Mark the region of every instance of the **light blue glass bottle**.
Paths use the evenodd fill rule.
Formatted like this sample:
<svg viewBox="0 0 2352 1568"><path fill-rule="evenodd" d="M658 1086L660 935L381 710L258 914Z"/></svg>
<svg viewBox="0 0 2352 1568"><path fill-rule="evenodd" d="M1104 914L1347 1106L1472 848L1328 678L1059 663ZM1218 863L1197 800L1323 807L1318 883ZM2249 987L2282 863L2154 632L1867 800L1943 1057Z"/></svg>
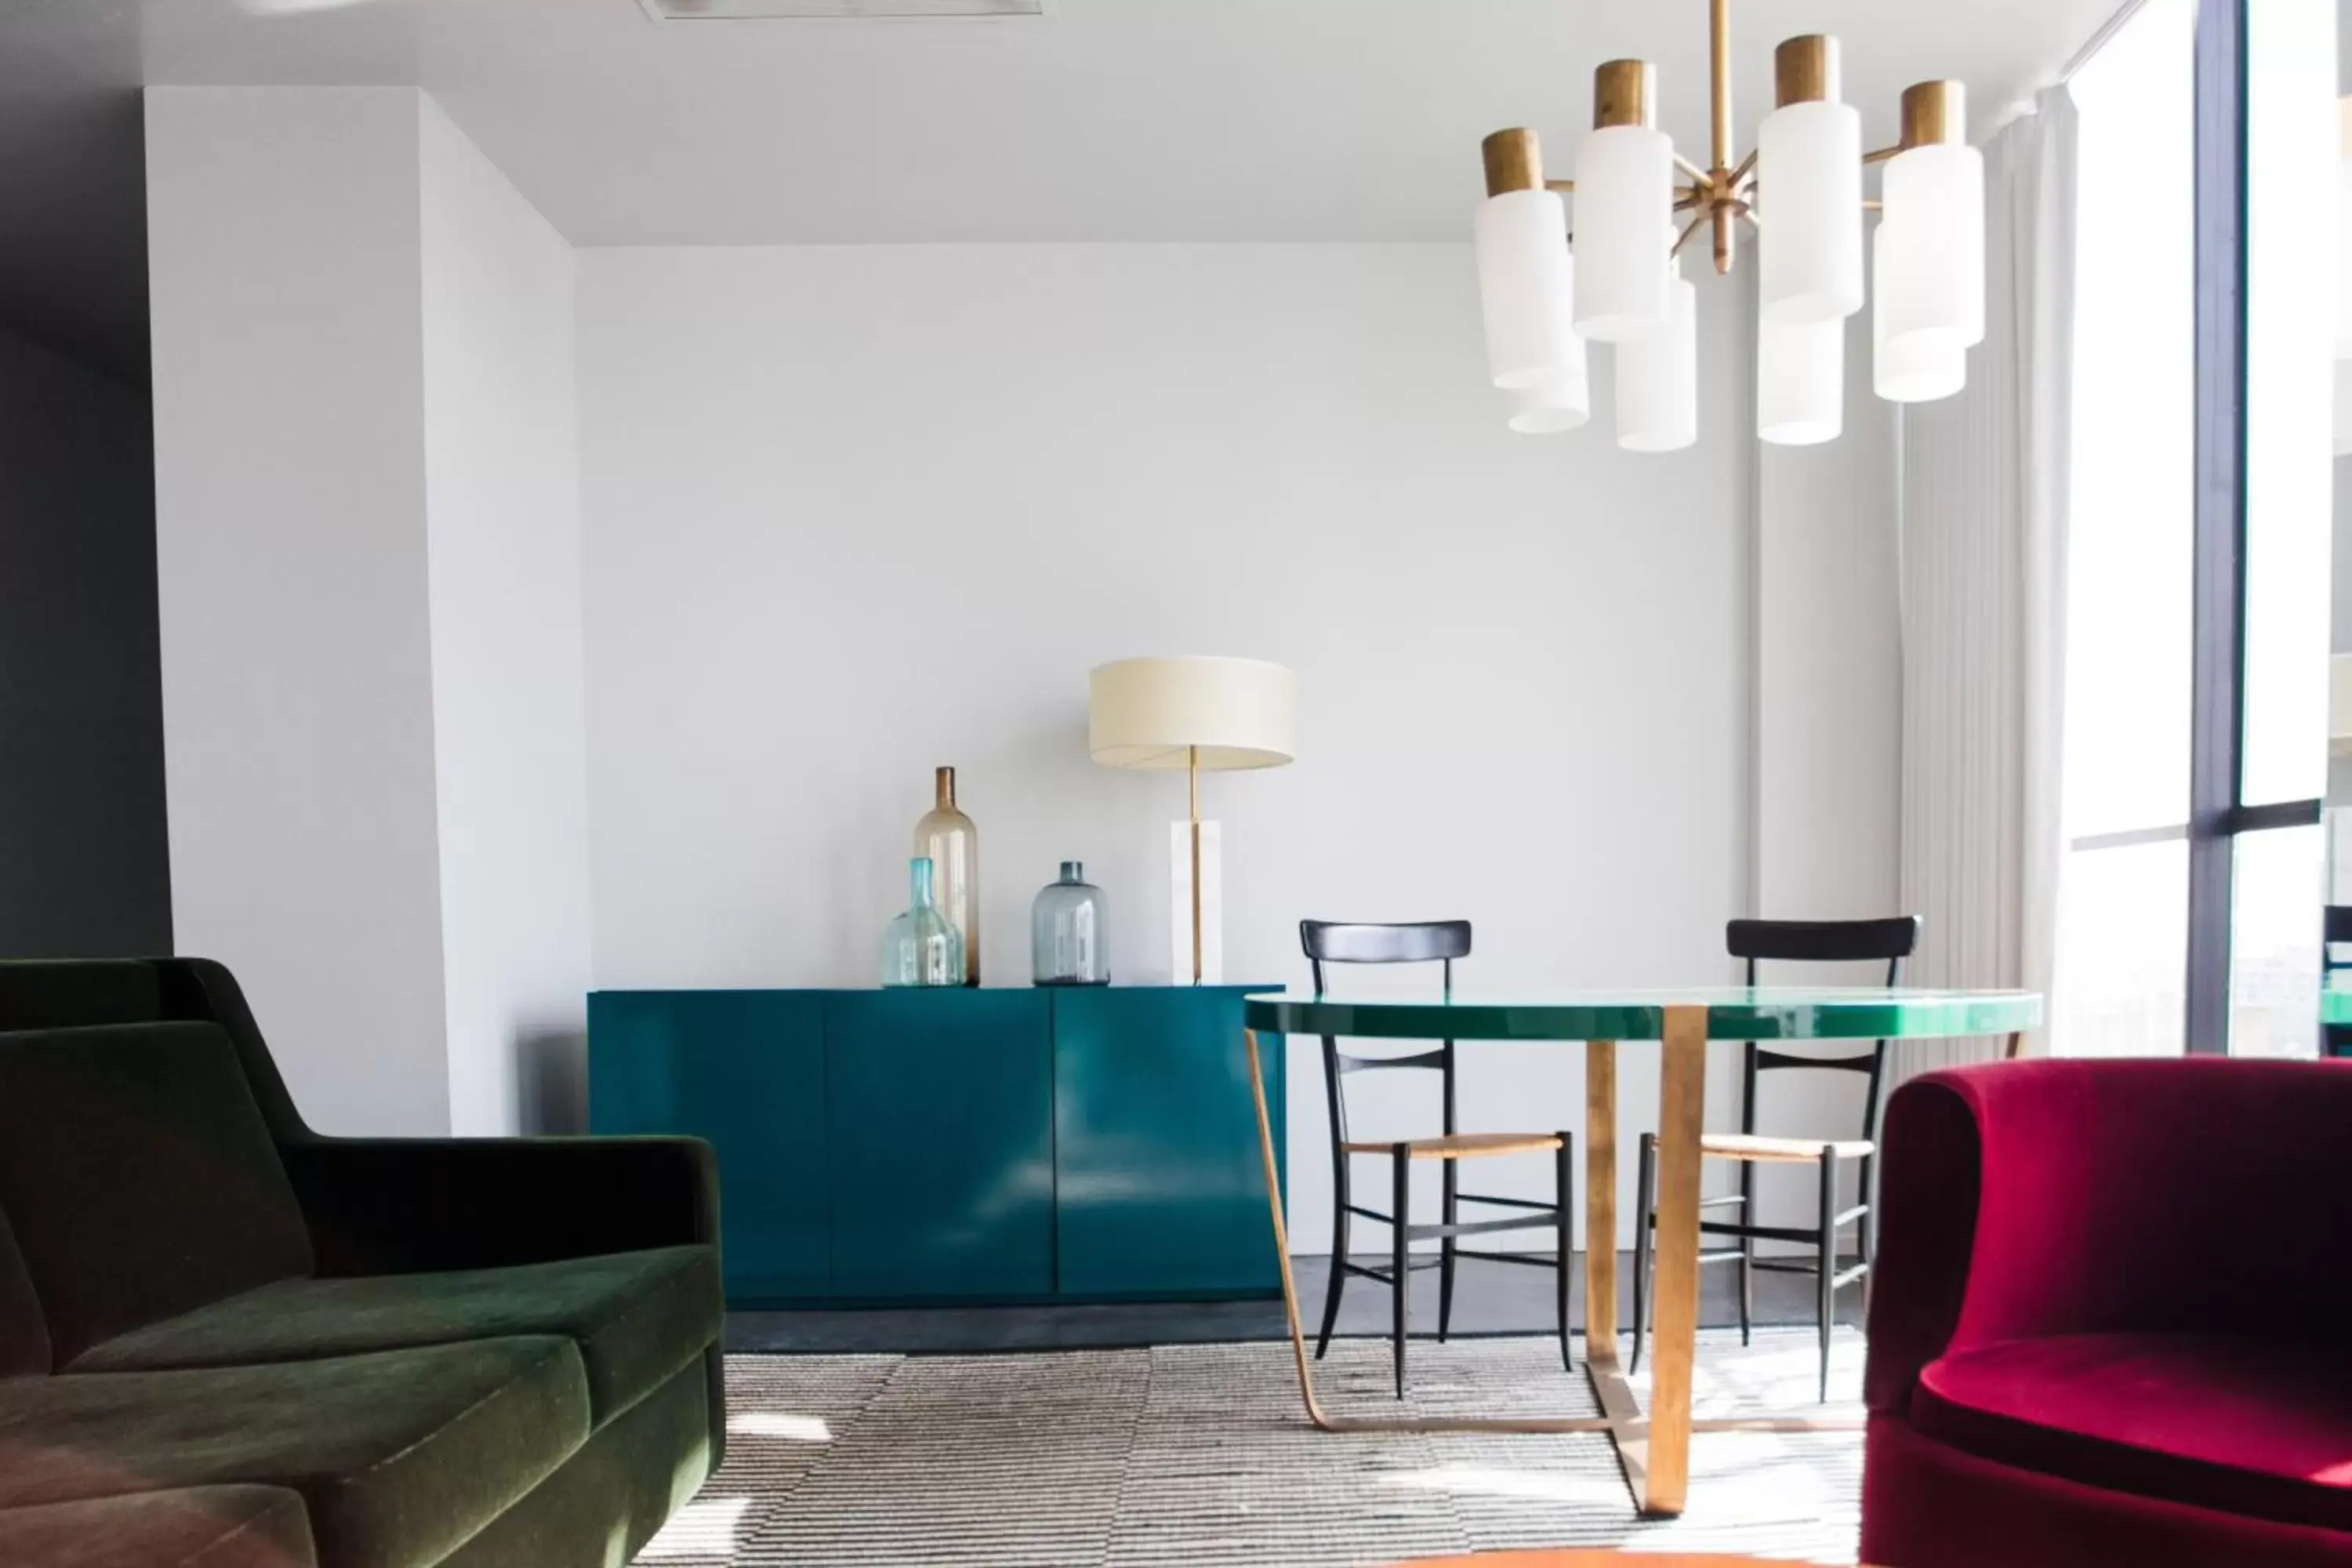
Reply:
<svg viewBox="0 0 2352 1568"><path fill-rule="evenodd" d="M1041 889L1033 905L1033 956L1034 983L1039 985L1108 985L1107 908L1101 889L1085 881L1080 861L1061 862L1059 879Z"/></svg>
<svg viewBox="0 0 2352 1568"><path fill-rule="evenodd" d="M934 862L927 856L909 860L910 907L888 923L881 948L881 984L886 987L949 986L965 984L963 948L959 931L934 902Z"/></svg>

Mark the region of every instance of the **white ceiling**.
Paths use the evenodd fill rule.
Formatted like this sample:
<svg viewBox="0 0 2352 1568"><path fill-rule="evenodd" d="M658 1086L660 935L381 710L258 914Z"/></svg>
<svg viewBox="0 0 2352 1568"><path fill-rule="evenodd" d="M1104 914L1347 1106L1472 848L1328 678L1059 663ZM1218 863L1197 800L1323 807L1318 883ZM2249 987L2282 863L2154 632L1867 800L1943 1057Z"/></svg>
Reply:
<svg viewBox="0 0 2352 1568"><path fill-rule="evenodd" d="M1633 55L1659 62L1664 125L1692 150L1706 135L1706 8L1703 0L1050 0L1041 19L654 24L634 0L149 0L142 43L147 83L413 83L424 86L564 234L579 244L1089 239L1426 239L1461 237L1479 188L1478 138L1505 124L1535 125L1565 174L1575 135L1589 119L1591 69L1602 59ZM1825 30L1843 37L1848 100L1864 105L1873 134L1890 140L1897 91L1908 81L1948 75L1968 82L1980 120L2053 75L2118 0L1734 0L1737 123L1745 136L1769 101L1771 45L1789 34Z"/></svg>
<svg viewBox="0 0 2352 1568"><path fill-rule="evenodd" d="M1589 113L1591 68L1604 58L1643 56L1660 65L1664 125L1696 156L1706 133L1705 0L1048 0L1042 19L654 24L634 0L0 0L0 316L140 380L146 358L142 186L136 93L142 84L391 84L425 87L570 239L581 244L1100 239L1421 239L1461 237L1479 191L1478 138L1506 124L1536 126L1562 174ZM1745 139L1768 100L1772 44L1795 32L1832 31L1844 39L1846 97L1864 106L1874 141L1890 140L1897 91L1910 80L1953 75L1968 82L1980 129L2011 100L2047 80L2121 0L1734 0L1737 125Z"/></svg>

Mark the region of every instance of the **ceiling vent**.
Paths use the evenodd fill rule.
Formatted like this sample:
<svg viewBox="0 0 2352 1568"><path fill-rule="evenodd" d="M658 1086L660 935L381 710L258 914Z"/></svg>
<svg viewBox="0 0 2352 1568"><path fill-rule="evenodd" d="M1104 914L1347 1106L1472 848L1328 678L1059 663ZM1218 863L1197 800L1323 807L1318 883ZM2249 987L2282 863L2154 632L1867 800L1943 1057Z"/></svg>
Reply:
<svg viewBox="0 0 2352 1568"><path fill-rule="evenodd" d="M1034 16L1043 15L1045 0L639 0L648 17L658 22L826 19L919 19Z"/></svg>

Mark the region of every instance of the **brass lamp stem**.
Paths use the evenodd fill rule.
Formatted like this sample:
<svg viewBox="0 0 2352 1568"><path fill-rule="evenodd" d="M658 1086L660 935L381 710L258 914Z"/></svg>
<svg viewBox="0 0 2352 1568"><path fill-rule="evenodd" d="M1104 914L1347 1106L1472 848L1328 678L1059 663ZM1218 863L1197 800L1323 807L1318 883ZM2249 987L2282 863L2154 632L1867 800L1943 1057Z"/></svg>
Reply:
<svg viewBox="0 0 2352 1568"><path fill-rule="evenodd" d="M1201 831L1199 746L1188 746L1188 764L1190 816L1192 984L1197 986L1202 982L1202 849Z"/></svg>

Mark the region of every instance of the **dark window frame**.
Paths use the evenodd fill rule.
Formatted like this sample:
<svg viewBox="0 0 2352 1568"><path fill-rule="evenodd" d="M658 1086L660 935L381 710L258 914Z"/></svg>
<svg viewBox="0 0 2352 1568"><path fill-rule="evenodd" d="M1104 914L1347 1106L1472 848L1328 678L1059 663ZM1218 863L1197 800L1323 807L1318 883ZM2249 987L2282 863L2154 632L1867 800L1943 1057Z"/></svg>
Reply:
<svg viewBox="0 0 2352 1568"><path fill-rule="evenodd" d="M2242 796L2246 513L2246 81L2248 0L2201 0L2197 19L2195 77L2195 470L2189 894L2184 1047L2190 1055L2221 1055L2229 1050L2235 843L2241 834L2315 824L2321 820L2320 798L2249 806Z"/></svg>

